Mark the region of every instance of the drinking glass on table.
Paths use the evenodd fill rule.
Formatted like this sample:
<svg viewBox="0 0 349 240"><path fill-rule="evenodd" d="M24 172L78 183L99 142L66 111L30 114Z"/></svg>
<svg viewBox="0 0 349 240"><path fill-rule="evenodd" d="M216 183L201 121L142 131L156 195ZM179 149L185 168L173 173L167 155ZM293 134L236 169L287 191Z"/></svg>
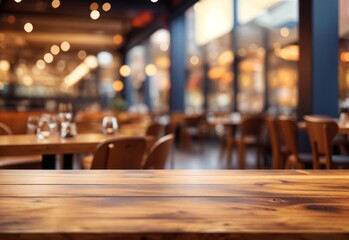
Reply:
<svg viewBox="0 0 349 240"><path fill-rule="evenodd" d="M58 107L58 115L61 123L64 122L71 122L73 117L72 110L72 106L71 104L61 103L60 103Z"/></svg>
<svg viewBox="0 0 349 240"><path fill-rule="evenodd" d="M118 125L116 117L112 116L105 116L102 121L102 132L105 134L114 134L116 133L118 129Z"/></svg>
<svg viewBox="0 0 349 240"><path fill-rule="evenodd" d="M58 117L54 114L48 116L48 125L50 130L50 134L55 136L58 131Z"/></svg>
<svg viewBox="0 0 349 240"><path fill-rule="evenodd" d="M49 137L50 135L50 129L49 124L50 118L50 114L42 114L40 118L37 130L37 135L39 139L44 139Z"/></svg>
<svg viewBox="0 0 349 240"><path fill-rule="evenodd" d="M39 117L37 116L29 116L27 120L27 133L30 134L36 134L37 132L37 131L39 124Z"/></svg>

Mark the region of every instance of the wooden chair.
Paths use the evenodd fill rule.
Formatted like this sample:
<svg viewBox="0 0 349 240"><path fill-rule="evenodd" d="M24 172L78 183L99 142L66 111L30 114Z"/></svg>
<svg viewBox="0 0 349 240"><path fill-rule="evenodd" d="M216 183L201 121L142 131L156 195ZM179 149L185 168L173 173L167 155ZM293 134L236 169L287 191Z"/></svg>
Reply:
<svg viewBox="0 0 349 240"><path fill-rule="evenodd" d="M161 124L160 124L156 122L152 122L147 128L146 132L146 136L151 136L155 138L153 139L158 139L159 135L160 136L162 129L162 128Z"/></svg>
<svg viewBox="0 0 349 240"><path fill-rule="evenodd" d="M12 133L11 129L5 124L1 122L0 123L0 135L11 135Z"/></svg>
<svg viewBox="0 0 349 240"><path fill-rule="evenodd" d="M206 114L196 114L194 115L187 115L183 117L183 121L180 130L180 141L182 149L187 150L192 146L193 138L197 138L200 142L201 148L202 151L203 149L204 144L204 140L206 133Z"/></svg>
<svg viewBox="0 0 349 240"><path fill-rule="evenodd" d="M238 161L240 170L245 168L245 157L246 153L245 148L251 146L255 147L257 151L257 164L260 165L260 162L263 157L264 153L264 148L262 140L262 132L264 125L264 117L261 115L247 115L242 117L241 123L239 127L240 133L235 140L237 146L238 154Z"/></svg>
<svg viewBox="0 0 349 240"><path fill-rule="evenodd" d="M286 155L286 149L282 141L280 134L280 128L278 122L277 117L273 116L268 116L265 121L270 141L272 153L272 168L275 169L280 169L284 167L284 162Z"/></svg>
<svg viewBox="0 0 349 240"><path fill-rule="evenodd" d="M321 166L325 166L326 169L330 169L334 167L349 167L349 156L341 156L332 154L333 145L333 141L336 136L338 132L338 125L336 121L331 118L324 116L308 116L310 115L304 117L311 145L313 160L313 168L318 170Z"/></svg>
<svg viewBox="0 0 349 240"><path fill-rule="evenodd" d="M18 156L0 157L0 169L37 169L41 168L41 163L42 159L41 155L30 155L28 156ZM11 135L12 133L11 129L5 124L1 122L0 123L0 135Z"/></svg>
<svg viewBox="0 0 349 240"><path fill-rule="evenodd" d="M309 153L299 153L298 148L298 131L297 122L295 118L290 116L280 116L278 119L278 123L280 127L282 138L285 145L285 151L287 155L286 160L285 168L287 169L292 168L301 168L301 169L305 167L305 164L311 164L312 160L312 155Z"/></svg>
<svg viewBox="0 0 349 240"><path fill-rule="evenodd" d="M146 149L146 138L142 137L126 137L124 138L119 138L107 140L103 142L98 145L94 154L91 169L142 169L142 160L144 156Z"/></svg>
<svg viewBox="0 0 349 240"><path fill-rule="evenodd" d="M149 154L145 159L143 166L144 169L164 169L166 161L167 160L171 150L171 148L173 144L174 139L174 135L173 134L169 134L160 138L152 147Z"/></svg>

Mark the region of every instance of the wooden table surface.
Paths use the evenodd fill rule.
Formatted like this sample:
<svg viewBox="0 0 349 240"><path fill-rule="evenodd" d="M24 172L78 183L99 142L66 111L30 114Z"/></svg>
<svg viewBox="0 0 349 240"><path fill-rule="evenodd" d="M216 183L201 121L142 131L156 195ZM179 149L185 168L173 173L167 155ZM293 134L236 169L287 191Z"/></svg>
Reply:
<svg viewBox="0 0 349 240"><path fill-rule="evenodd" d="M0 156L16 156L20 155L41 154L69 154L87 152L93 152L98 144L103 141L110 138L126 137L137 134L129 134L121 133L113 135L107 135L96 133L88 133L86 134L78 134L74 137L70 138L62 138L59 136L50 136L49 138L41 140L36 137L38 136L29 134L23 135L0 135Z"/></svg>
<svg viewBox="0 0 349 240"><path fill-rule="evenodd" d="M50 171L40 170L2 170L0 176L0 239L183 239L304 239L349 239L349 171L335 171L272 170L268 171L258 170L145 170L141 171L121 170Z"/></svg>

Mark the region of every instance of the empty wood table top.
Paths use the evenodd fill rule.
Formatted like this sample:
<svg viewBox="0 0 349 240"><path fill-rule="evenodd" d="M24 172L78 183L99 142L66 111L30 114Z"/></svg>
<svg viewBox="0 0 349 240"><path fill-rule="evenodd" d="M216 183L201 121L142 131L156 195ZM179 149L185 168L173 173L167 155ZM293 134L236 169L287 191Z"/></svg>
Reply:
<svg viewBox="0 0 349 240"><path fill-rule="evenodd" d="M143 170L138 171L124 170L48 171L30 171L2 170L0 174L0 239L155 239L327 239L348 239L349 235L349 171L310 171L282 170L278 171L218 170Z"/></svg>

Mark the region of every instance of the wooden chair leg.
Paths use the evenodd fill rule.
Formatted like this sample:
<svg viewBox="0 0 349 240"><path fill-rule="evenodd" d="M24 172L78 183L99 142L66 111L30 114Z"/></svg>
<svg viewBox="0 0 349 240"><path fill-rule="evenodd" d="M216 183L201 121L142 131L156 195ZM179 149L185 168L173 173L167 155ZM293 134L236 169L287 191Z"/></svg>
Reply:
<svg viewBox="0 0 349 240"><path fill-rule="evenodd" d="M245 147L243 143L238 143L238 155L239 167L240 169L244 169L245 167Z"/></svg>
<svg viewBox="0 0 349 240"><path fill-rule="evenodd" d="M264 168L264 164L263 149L261 145L257 145L257 165L258 169L260 169Z"/></svg>
<svg viewBox="0 0 349 240"><path fill-rule="evenodd" d="M224 153L226 149L227 144L226 141L227 141L223 136L220 140L220 144L219 155L219 159L223 159L225 154Z"/></svg>
<svg viewBox="0 0 349 240"><path fill-rule="evenodd" d="M233 139L231 137L227 137L226 142L226 157L227 167L228 169L231 168L231 161L232 153L233 143Z"/></svg>
<svg viewBox="0 0 349 240"><path fill-rule="evenodd" d="M293 164L290 158L287 158L285 166L285 169L291 169Z"/></svg>

